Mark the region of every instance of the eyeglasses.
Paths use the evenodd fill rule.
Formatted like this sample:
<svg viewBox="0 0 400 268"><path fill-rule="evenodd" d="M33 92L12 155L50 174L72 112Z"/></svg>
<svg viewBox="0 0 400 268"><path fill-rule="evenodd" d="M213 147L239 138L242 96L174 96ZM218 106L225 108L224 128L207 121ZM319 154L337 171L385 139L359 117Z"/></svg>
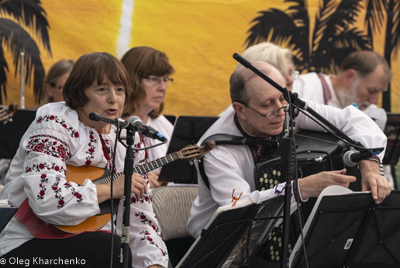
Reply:
<svg viewBox="0 0 400 268"><path fill-rule="evenodd" d="M286 112L288 108L288 104L286 104L281 107L271 111L264 114L261 113L254 109L248 105L240 101L237 101L237 102L242 104L254 111L258 114L268 119L275 118L273 117L277 116L280 110L283 109L284 112Z"/></svg>
<svg viewBox="0 0 400 268"><path fill-rule="evenodd" d="M48 84L50 84L50 86L57 88L61 91L63 88L63 86L58 86L54 83L53 82Z"/></svg>
<svg viewBox="0 0 400 268"><path fill-rule="evenodd" d="M295 80L299 78L299 71L295 70L294 70L290 72L289 73L289 74L293 80Z"/></svg>
<svg viewBox="0 0 400 268"><path fill-rule="evenodd" d="M148 75L150 76L145 76L142 78L148 79L149 83L154 86L160 85L162 80L167 87L172 85L173 81L173 78L165 77L160 77L154 76Z"/></svg>

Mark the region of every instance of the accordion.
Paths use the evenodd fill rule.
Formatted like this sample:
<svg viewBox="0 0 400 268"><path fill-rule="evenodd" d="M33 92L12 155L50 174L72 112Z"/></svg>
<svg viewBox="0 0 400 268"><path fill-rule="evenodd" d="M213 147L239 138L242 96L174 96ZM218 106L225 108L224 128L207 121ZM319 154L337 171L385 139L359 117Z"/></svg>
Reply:
<svg viewBox="0 0 400 268"><path fill-rule="evenodd" d="M324 171L339 170L345 167L342 160L343 151L342 146L338 143L339 139L329 133L302 130L295 134L295 141L297 164L297 174L299 178L304 177ZM281 159L279 156L256 165L254 175L255 183L257 190L264 190L274 188L277 183L285 182L285 178L281 178ZM313 208L317 198L310 198L308 202L303 203L297 211L291 215L289 246L288 252L290 253L293 246L300 234L300 222L304 225ZM265 245L263 258L272 261L279 262L280 253L283 239L283 225L279 224L271 233ZM347 167L347 175L352 175L357 177L357 181L351 184L349 188L354 191L361 190L360 174L357 167L351 168Z"/></svg>

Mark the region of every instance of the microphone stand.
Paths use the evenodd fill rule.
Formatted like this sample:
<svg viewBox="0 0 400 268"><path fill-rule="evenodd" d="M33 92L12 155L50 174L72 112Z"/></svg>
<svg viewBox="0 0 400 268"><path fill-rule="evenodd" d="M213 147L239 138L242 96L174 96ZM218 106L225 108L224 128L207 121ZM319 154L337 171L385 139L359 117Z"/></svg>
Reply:
<svg viewBox="0 0 400 268"><path fill-rule="evenodd" d="M234 53L232 57L245 67L251 70L260 77L266 81L282 93L290 106L289 109L289 134L287 138L283 138L280 146L281 158L281 175L285 180L286 183L285 188L284 211L283 220L283 235L281 259L281 268L286 268L287 266L290 220L290 208L292 188L291 183L293 176L293 166L297 166L298 164L291 160L294 160L294 121L293 113L297 106L300 109L305 110L323 124L328 127L338 136L352 144L356 144L359 146L363 147L360 143L353 140L323 117L318 114L306 104L303 100L299 99L297 93L293 93L284 88L277 83L254 66L240 55L238 53ZM295 170L296 176L295 180L297 180L297 169ZM297 193L298 195L297 189L293 189Z"/></svg>
<svg viewBox="0 0 400 268"><path fill-rule="evenodd" d="M133 150L132 146L134 143L135 129L133 125L129 124L126 128L127 134L126 141L127 145L124 166L124 173L125 177L124 186L124 196L122 214L123 219L122 223L121 246L121 254L120 261L123 268L129 268L128 266L129 260L128 260L130 248L129 245L129 236L130 214L131 186L132 182L133 168L134 161L133 160Z"/></svg>

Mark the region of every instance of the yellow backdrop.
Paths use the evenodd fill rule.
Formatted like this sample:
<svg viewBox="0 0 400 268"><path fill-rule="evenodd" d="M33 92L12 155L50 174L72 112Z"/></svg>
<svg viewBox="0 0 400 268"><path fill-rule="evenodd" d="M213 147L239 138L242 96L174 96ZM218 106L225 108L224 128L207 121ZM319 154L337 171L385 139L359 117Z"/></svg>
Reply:
<svg viewBox="0 0 400 268"><path fill-rule="evenodd" d="M258 12L274 8L284 10L288 6L281 0L127 0L74 0L64 1L42 0L42 6L46 12L50 27L49 31L52 57L39 45L42 52L42 60L46 70L55 62L63 58L77 59L80 55L95 51L106 51L120 58L129 47L138 46L150 46L166 52L177 71L174 76L174 83L167 91L165 114L176 115L217 115L230 104L228 79L237 62L232 57L234 52L242 53L245 48L244 43L248 35L252 20L258 16ZM6 57L10 68L7 91L8 95L7 104L15 101L19 102L19 74L15 79L11 56L6 50ZM395 75L392 81L392 112L400 112L398 93L400 89L399 80ZM34 106L32 88L27 84L25 94L27 108ZM311 22L320 1L316 0L309 0L309 13ZM374 49L383 54L383 38L379 37L375 39ZM392 72L396 74L398 70L398 59L392 59ZM357 27L363 29L364 12L358 19Z"/></svg>

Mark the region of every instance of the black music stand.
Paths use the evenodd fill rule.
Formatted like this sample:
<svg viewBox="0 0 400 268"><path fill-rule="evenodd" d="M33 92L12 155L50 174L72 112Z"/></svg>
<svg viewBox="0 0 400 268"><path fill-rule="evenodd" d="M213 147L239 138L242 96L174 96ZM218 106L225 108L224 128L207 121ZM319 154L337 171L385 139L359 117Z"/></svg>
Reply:
<svg viewBox="0 0 400 268"><path fill-rule="evenodd" d="M35 118L36 114L36 110L22 109L18 109L12 118L12 121L5 124L0 124L0 158L11 159L13 158L18 148L21 139L24 134L32 122Z"/></svg>
<svg viewBox="0 0 400 268"><path fill-rule="evenodd" d="M304 230L305 234L304 239L307 253L308 267L313 268L338 268L346 267L350 268L369 267L374 268L400 267L400 256L397 251L400 237L400 197L400 191L393 191L381 204L376 205L369 192L358 192L336 195L328 195L322 196L313 216L309 218ZM291 268L302 268L306 266L303 249L299 240L291 256Z"/></svg>
<svg viewBox="0 0 400 268"><path fill-rule="evenodd" d="M251 265L260 249L263 245L270 231L275 225L278 216L282 216L283 206L283 196L278 196L259 203L252 203L248 205L220 212L201 233L189 250L176 267L177 268L230 267L247 267Z"/></svg>
<svg viewBox="0 0 400 268"><path fill-rule="evenodd" d="M168 147L167 154L173 153L179 151L189 145L195 145L202 136L208 129L219 117L211 116L179 116L175 122L173 133ZM160 182L169 182L180 183L197 184L197 172L195 167L188 162L178 159L178 160L170 163L162 167L158 180Z"/></svg>
<svg viewBox="0 0 400 268"><path fill-rule="evenodd" d="M174 115L164 115L164 116L173 126L175 124L176 118Z"/></svg>

